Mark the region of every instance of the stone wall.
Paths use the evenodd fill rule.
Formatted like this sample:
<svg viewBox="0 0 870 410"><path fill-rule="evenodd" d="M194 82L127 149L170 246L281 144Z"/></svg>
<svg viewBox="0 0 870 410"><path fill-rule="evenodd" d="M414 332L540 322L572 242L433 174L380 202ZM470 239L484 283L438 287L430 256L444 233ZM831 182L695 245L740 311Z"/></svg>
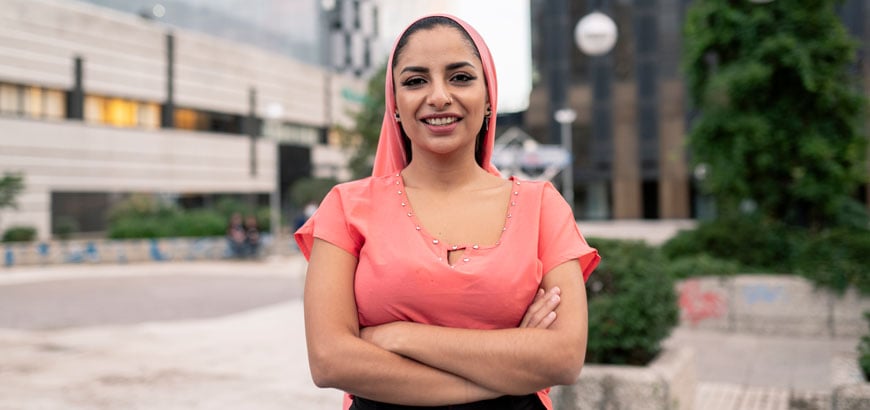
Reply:
<svg viewBox="0 0 870 410"><path fill-rule="evenodd" d="M686 279L677 283L681 316L681 325L693 328L732 332L740 332L770 335L805 337L855 337L866 333L867 325L862 312L870 310L870 298L860 296L856 290L851 289L842 295L823 289L815 288L813 284L804 278L793 275L760 275L747 274L725 277L702 277Z"/></svg>
<svg viewBox="0 0 870 410"><path fill-rule="evenodd" d="M2 256L2 265L6 267L44 265L70 263L124 263L174 261L208 260L232 258L226 239L222 237L205 237L201 238L176 238L112 240L106 239L92 240L42 241L22 243L9 243L0 245ZM260 256L275 254L288 254L297 251L294 243L291 239L282 237L276 241L268 234L264 235Z"/></svg>

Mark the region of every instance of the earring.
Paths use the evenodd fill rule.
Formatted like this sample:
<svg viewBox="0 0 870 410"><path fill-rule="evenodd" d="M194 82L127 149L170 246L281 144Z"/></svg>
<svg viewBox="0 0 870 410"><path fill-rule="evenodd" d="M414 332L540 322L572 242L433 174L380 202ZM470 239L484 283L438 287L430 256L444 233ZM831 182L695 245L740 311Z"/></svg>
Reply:
<svg viewBox="0 0 870 410"><path fill-rule="evenodd" d="M397 111L395 114L395 118L396 122L401 122L400 116L399 115Z"/></svg>

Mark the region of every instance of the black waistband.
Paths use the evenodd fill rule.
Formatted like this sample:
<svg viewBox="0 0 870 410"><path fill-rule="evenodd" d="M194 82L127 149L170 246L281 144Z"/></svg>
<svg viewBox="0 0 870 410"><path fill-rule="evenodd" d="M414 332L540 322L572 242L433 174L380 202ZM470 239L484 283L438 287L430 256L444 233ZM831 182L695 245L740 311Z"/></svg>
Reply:
<svg viewBox="0 0 870 410"><path fill-rule="evenodd" d="M498 398L463 404L431 407L398 405L380 402L359 397L355 397L349 410L544 410L545 408L536 394L521 396L503 396Z"/></svg>

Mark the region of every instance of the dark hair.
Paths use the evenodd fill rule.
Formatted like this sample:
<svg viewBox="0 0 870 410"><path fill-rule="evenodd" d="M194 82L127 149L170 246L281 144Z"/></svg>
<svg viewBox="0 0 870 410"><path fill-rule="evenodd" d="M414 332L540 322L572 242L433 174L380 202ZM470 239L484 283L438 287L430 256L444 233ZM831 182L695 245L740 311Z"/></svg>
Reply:
<svg viewBox="0 0 870 410"><path fill-rule="evenodd" d="M419 31L433 29L437 27L448 27L456 29L463 37L470 46L475 56L482 60L479 50L468 32L459 23L452 19L444 16L428 16L420 19L410 25L402 34L397 43L393 54L392 63L390 68L391 72L395 70L397 62L411 35ZM486 134L486 123L489 118L485 118L475 142L475 158L478 165L483 166L483 140ZM403 126L399 124L401 135L403 150L409 163L411 160L411 144L410 140L405 133ZM391 75L393 83L393 91L395 95L395 77ZM486 84L486 78L484 75L484 80Z"/></svg>

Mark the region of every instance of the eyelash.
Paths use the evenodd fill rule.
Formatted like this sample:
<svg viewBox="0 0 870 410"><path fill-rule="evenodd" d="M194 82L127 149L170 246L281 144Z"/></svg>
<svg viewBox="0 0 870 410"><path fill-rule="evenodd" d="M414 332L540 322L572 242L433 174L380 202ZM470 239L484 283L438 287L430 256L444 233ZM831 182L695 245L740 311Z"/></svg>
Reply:
<svg viewBox="0 0 870 410"><path fill-rule="evenodd" d="M451 77L451 81L458 81L462 83L467 83L473 81L477 79L477 77L467 74L460 73L455 75ZM413 87L422 84L425 80L419 77L412 77L402 82L402 86L409 87ZM460 76L463 79L459 79Z"/></svg>

